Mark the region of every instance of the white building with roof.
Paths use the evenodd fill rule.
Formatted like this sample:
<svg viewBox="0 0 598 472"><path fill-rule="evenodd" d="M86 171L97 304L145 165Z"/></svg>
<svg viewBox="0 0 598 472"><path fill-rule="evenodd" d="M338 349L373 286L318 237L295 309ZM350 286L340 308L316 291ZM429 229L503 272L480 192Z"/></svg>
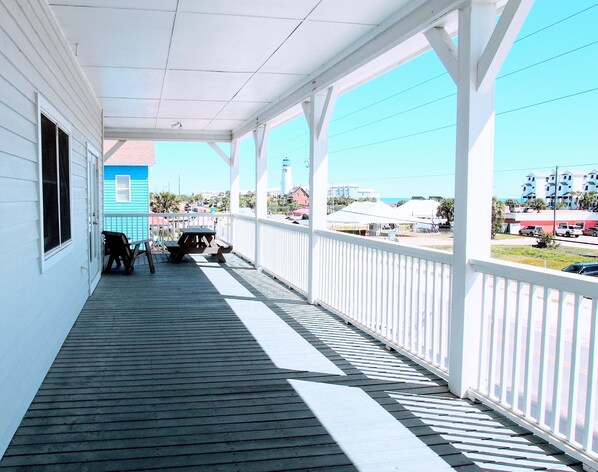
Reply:
<svg viewBox="0 0 598 472"><path fill-rule="evenodd" d="M584 191L585 186L588 175L584 171L570 170L559 172L557 178L554 170L550 175L545 188L547 204L553 206L556 192L556 204L563 203L570 209L577 209L580 193Z"/></svg>
<svg viewBox="0 0 598 472"><path fill-rule="evenodd" d="M538 199L546 199L546 191L549 174L542 172L530 172L527 176L527 180L522 186L522 200L526 203L530 203Z"/></svg>
<svg viewBox="0 0 598 472"><path fill-rule="evenodd" d="M370 189L362 188L356 184L331 184L328 188L328 197L347 197L355 199L368 198L374 198L379 199L379 195L375 193L375 189Z"/></svg>

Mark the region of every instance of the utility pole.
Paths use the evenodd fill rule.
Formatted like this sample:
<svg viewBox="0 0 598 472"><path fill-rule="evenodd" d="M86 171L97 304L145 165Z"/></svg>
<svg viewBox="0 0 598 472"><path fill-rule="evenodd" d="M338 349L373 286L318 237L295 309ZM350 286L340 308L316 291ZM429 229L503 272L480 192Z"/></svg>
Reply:
<svg viewBox="0 0 598 472"><path fill-rule="evenodd" d="M555 166L555 181L554 188L553 209L553 236L557 237L556 236L556 208L557 204L556 202L557 198L558 176L558 166Z"/></svg>

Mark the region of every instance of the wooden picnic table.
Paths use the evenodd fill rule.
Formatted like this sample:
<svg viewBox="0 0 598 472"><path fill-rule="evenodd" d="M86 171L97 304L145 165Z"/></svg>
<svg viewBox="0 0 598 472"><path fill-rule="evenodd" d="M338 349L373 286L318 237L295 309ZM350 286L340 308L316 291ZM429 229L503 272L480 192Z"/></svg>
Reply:
<svg viewBox="0 0 598 472"><path fill-rule="evenodd" d="M166 243L166 246L174 263L181 263L186 254L210 254L216 256L219 262L226 262L223 253L227 253L232 251L232 245L216 239L216 231L208 227L202 226L198 227L189 227L181 229L181 235L179 239L176 243Z"/></svg>

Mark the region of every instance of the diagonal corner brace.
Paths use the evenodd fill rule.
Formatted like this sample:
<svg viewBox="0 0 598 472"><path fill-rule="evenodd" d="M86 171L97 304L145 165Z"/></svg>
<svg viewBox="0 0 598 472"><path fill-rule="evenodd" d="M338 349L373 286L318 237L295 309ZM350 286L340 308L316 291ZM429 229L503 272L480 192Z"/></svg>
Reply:
<svg viewBox="0 0 598 472"><path fill-rule="evenodd" d="M509 0L505 7L486 47L478 63L478 68L477 87L480 92L486 89L496 78L530 10L535 0Z"/></svg>
<svg viewBox="0 0 598 472"><path fill-rule="evenodd" d="M125 140L118 140L108 151L104 153L103 160L104 163L118 151L127 141Z"/></svg>
<svg viewBox="0 0 598 472"><path fill-rule="evenodd" d="M428 30L424 33L428 41L443 64L448 73L456 84L458 81L458 52L456 46L449 35L443 27L435 27Z"/></svg>
<svg viewBox="0 0 598 472"><path fill-rule="evenodd" d="M229 156L214 142L212 140L207 143L216 153L226 164L230 166L231 164L231 160Z"/></svg>

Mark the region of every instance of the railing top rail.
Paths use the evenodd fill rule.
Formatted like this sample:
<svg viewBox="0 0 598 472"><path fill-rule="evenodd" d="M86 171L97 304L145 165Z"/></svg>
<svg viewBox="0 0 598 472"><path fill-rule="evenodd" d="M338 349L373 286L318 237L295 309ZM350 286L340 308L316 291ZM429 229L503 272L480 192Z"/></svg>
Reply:
<svg viewBox="0 0 598 472"><path fill-rule="evenodd" d="M230 213L217 213L205 212L189 213L185 212L179 213L106 213L105 211L104 216L107 217L163 217L167 218L176 217L178 218L183 217L195 217L218 218L223 218L230 217Z"/></svg>
<svg viewBox="0 0 598 472"><path fill-rule="evenodd" d="M254 215L248 215L233 213L235 214L231 214L231 215L233 218L243 220L250 221L254 222L256 218L255 217Z"/></svg>
<svg viewBox="0 0 598 472"><path fill-rule="evenodd" d="M331 239L342 241L347 243L365 247L423 259L450 265L453 265L453 254L442 251L426 248L414 247L387 241L370 239L364 237L335 231L323 230L317 230L315 234Z"/></svg>
<svg viewBox="0 0 598 472"><path fill-rule="evenodd" d="M594 298L598 298L598 280L592 277L568 273L526 265L508 262L492 260L470 260L475 271L511 279L517 280L522 282L544 287L578 294Z"/></svg>
<svg viewBox="0 0 598 472"><path fill-rule="evenodd" d="M261 224L273 226L283 228L289 230L296 231L302 233L309 233L309 228L310 227L298 224L294 224L290 222L273 220L269 219L259 219L259 223Z"/></svg>

